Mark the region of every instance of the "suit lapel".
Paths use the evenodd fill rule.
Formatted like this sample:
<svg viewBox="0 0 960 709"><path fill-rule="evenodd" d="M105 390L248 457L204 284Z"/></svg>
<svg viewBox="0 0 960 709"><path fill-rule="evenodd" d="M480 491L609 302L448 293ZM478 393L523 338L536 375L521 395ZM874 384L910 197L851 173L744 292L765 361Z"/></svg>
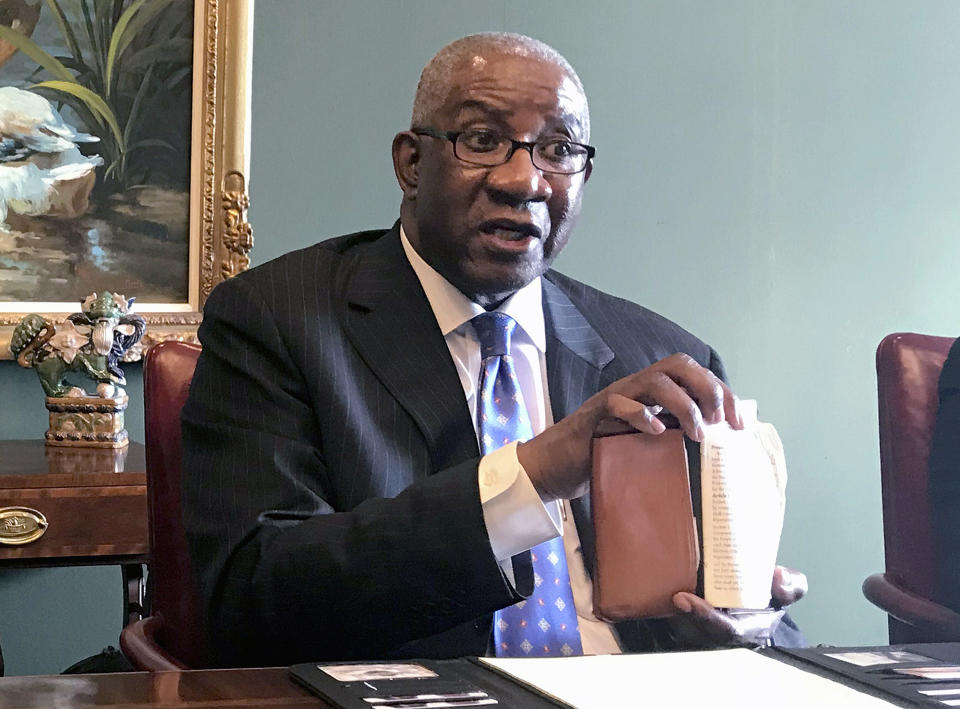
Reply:
<svg viewBox="0 0 960 709"><path fill-rule="evenodd" d="M348 337L372 371L414 420L425 438L434 472L479 455L475 433L458 375L430 305L400 243L398 222L389 232L358 254L347 275L343 320Z"/></svg>
<svg viewBox="0 0 960 709"><path fill-rule="evenodd" d="M563 291L549 279L542 278L544 311L547 340L547 361L548 381L554 420L558 421L574 411L590 396L598 391L602 369L613 360L613 352Z"/></svg>
<svg viewBox="0 0 960 709"><path fill-rule="evenodd" d="M548 382L553 418L558 421L573 412L602 386L601 376L603 368L613 360L613 352L562 290L548 279L543 278L543 296L547 341L546 357ZM570 501L577 527L587 571L593 568L595 559L593 527L591 521L589 495Z"/></svg>

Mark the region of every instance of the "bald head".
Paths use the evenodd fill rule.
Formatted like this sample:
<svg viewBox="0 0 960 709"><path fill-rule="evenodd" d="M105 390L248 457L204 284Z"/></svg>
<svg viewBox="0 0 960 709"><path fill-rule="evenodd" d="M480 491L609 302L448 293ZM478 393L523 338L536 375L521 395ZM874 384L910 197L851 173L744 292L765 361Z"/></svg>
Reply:
<svg viewBox="0 0 960 709"><path fill-rule="evenodd" d="M454 41L442 48L428 63L422 71L415 96L411 123L412 127L428 126L444 104L453 88L451 81L455 74L455 70L463 64L490 53L528 58L558 67L569 76L584 97L584 105L586 109L586 99L582 83L576 72L562 55L544 42L521 34L497 32L470 35ZM585 109L583 118L586 138L589 137L589 111Z"/></svg>

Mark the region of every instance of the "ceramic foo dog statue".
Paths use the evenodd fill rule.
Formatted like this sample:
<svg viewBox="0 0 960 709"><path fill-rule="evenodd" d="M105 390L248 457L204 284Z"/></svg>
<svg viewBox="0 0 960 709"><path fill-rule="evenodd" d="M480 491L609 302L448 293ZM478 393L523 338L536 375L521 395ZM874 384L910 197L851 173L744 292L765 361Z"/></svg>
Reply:
<svg viewBox="0 0 960 709"><path fill-rule="evenodd" d="M123 388L127 383L118 364L125 353L140 341L146 326L145 319L131 311L134 299L104 291L99 297L95 292L81 301L81 312L70 315L58 326L39 314L28 314L15 328L11 341L11 351L21 366L35 369L46 394L46 406L49 411L50 428L45 435L47 444L57 446L85 446L105 448L119 448L128 445L127 432L124 427L124 413L129 400ZM88 393L85 388L65 381L69 373L77 373L95 384L95 393Z"/></svg>

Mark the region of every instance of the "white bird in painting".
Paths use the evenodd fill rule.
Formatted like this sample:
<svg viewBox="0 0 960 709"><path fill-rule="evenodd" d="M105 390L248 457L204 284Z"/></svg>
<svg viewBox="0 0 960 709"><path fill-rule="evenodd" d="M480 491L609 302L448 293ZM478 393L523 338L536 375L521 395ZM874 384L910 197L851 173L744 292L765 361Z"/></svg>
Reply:
<svg viewBox="0 0 960 709"><path fill-rule="evenodd" d="M31 151L48 153L65 151L79 143L100 141L98 137L80 132L64 121L60 114L47 99L35 93L10 86L0 87L0 138L6 143L20 144Z"/></svg>
<svg viewBox="0 0 960 709"><path fill-rule="evenodd" d="M0 230L4 226L9 209L24 215L44 215L74 217L86 212L95 179L94 169L104 163L100 155L84 156L75 143L98 141L97 137L79 132L63 120L58 111L43 96L13 87L0 87Z"/></svg>
<svg viewBox="0 0 960 709"><path fill-rule="evenodd" d="M95 181L93 169L104 161L98 156L84 157L74 148L75 154L69 156L72 161L48 168L42 168L31 162L25 162L15 165L0 165L0 230L5 222L8 210L24 215L77 216L85 212L89 204L89 196ZM62 155L68 155L71 151L65 151Z"/></svg>

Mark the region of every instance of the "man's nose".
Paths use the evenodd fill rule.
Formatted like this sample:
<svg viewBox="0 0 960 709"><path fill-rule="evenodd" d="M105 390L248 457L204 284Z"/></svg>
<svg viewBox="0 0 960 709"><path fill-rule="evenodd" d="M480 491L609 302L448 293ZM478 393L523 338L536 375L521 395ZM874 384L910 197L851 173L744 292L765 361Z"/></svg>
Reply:
<svg viewBox="0 0 960 709"><path fill-rule="evenodd" d="M508 161L490 169L487 181L487 187L499 200L511 203L521 203L536 201L546 201L552 194L552 189L544 173L533 164L529 146L519 146Z"/></svg>

